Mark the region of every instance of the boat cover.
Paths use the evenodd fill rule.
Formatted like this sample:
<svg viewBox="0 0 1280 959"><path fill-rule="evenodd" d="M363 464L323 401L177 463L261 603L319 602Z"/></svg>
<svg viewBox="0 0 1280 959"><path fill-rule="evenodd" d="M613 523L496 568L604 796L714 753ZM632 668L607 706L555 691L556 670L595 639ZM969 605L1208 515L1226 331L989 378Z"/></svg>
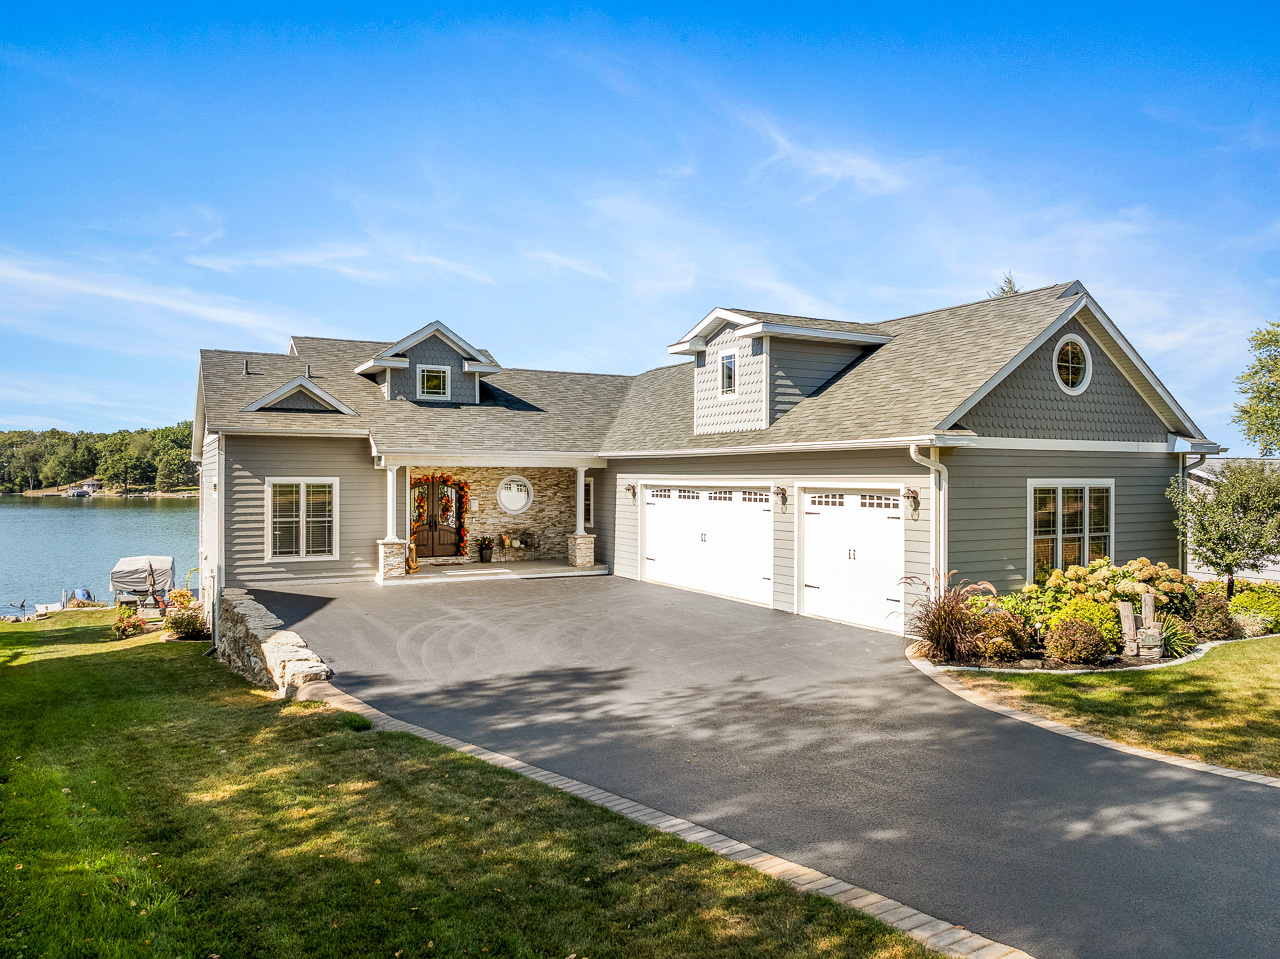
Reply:
<svg viewBox="0 0 1280 959"><path fill-rule="evenodd" d="M173 588L175 562L173 556L139 556L120 558L110 575L110 589L115 592L128 592L147 595L151 586L148 582L148 565L154 572L154 587L157 593L166 593Z"/></svg>

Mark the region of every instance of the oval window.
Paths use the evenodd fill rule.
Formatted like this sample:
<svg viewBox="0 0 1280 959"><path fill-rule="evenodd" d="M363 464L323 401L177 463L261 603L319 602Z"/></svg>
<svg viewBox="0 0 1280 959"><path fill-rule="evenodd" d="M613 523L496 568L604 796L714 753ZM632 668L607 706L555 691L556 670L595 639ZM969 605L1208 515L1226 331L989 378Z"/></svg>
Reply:
<svg viewBox="0 0 1280 959"><path fill-rule="evenodd" d="M1091 356L1087 346L1082 339L1070 333L1059 341L1055 361L1055 376L1060 387L1069 394L1076 395L1084 391L1089 384L1091 376Z"/></svg>
<svg viewBox="0 0 1280 959"><path fill-rule="evenodd" d="M508 513L520 513L526 510L531 504L533 496L532 487L528 480L521 476L509 476L498 485L497 500L500 507Z"/></svg>

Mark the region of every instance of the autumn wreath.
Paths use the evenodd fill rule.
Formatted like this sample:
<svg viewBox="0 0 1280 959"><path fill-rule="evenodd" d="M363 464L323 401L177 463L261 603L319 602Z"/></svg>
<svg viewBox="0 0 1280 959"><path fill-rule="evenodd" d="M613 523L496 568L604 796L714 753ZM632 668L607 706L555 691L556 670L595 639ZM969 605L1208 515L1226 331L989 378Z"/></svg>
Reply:
<svg viewBox="0 0 1280 959"><path fill-rule="evenodd" d="M427 487L434 483L453 488L458 492L457 506L458 510L457 527L459 537L457 555L466 556L468 542L466 519L470 504L470 487L467 481L454 479L450 474L432 474L412 478L410 485L413 506L411 528L411 538L415 539L433 505L428 503ZM442 490L437 508L440 520L449 521L454 507L454 498Z"/></svg>

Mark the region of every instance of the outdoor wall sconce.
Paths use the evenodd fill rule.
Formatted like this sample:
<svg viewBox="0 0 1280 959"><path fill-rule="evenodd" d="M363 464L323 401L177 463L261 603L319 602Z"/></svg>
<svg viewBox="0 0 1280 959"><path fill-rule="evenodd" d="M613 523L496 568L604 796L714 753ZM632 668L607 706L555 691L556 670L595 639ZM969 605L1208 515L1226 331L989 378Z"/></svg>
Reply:
<svg viewBox="0 0 1280 959"><path fill-rule="evenodd" d="M625 492L631 493L630 494L634 505L637 501L637 486L634 484L629 484L624 487Z"/></svg>
<svg viewBox="0 0 1280 959"><path fill-rule="evenodd" d="M779 500L782 513L786 513L787 502L788 502L787 492L785 488L779 486L774 488L773 493Z"/></svg>
<svg viewBox="0 0 1280 959"><path fill-rule="evenodd" d="M902 491L903 498L908 501L911 512L911 518L914 520L919 518L920 500L919 494L916 489L904 487Z"/></svg>

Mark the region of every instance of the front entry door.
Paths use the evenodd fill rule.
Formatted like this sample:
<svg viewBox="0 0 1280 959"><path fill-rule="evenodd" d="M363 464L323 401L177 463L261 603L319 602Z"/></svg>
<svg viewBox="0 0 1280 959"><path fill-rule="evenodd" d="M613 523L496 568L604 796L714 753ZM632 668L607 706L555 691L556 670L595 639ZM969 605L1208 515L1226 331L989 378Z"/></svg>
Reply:
<svg viewBox="0 0 1280 959"><path fill-rule="evenodd" d="M442 483L434 481L414 488L414 503L415 519L418 523L414 538L419 557L446 557L456 555L459 541L459 498L457 489ZM419 513L419 496L425 496Z"/></svg>

